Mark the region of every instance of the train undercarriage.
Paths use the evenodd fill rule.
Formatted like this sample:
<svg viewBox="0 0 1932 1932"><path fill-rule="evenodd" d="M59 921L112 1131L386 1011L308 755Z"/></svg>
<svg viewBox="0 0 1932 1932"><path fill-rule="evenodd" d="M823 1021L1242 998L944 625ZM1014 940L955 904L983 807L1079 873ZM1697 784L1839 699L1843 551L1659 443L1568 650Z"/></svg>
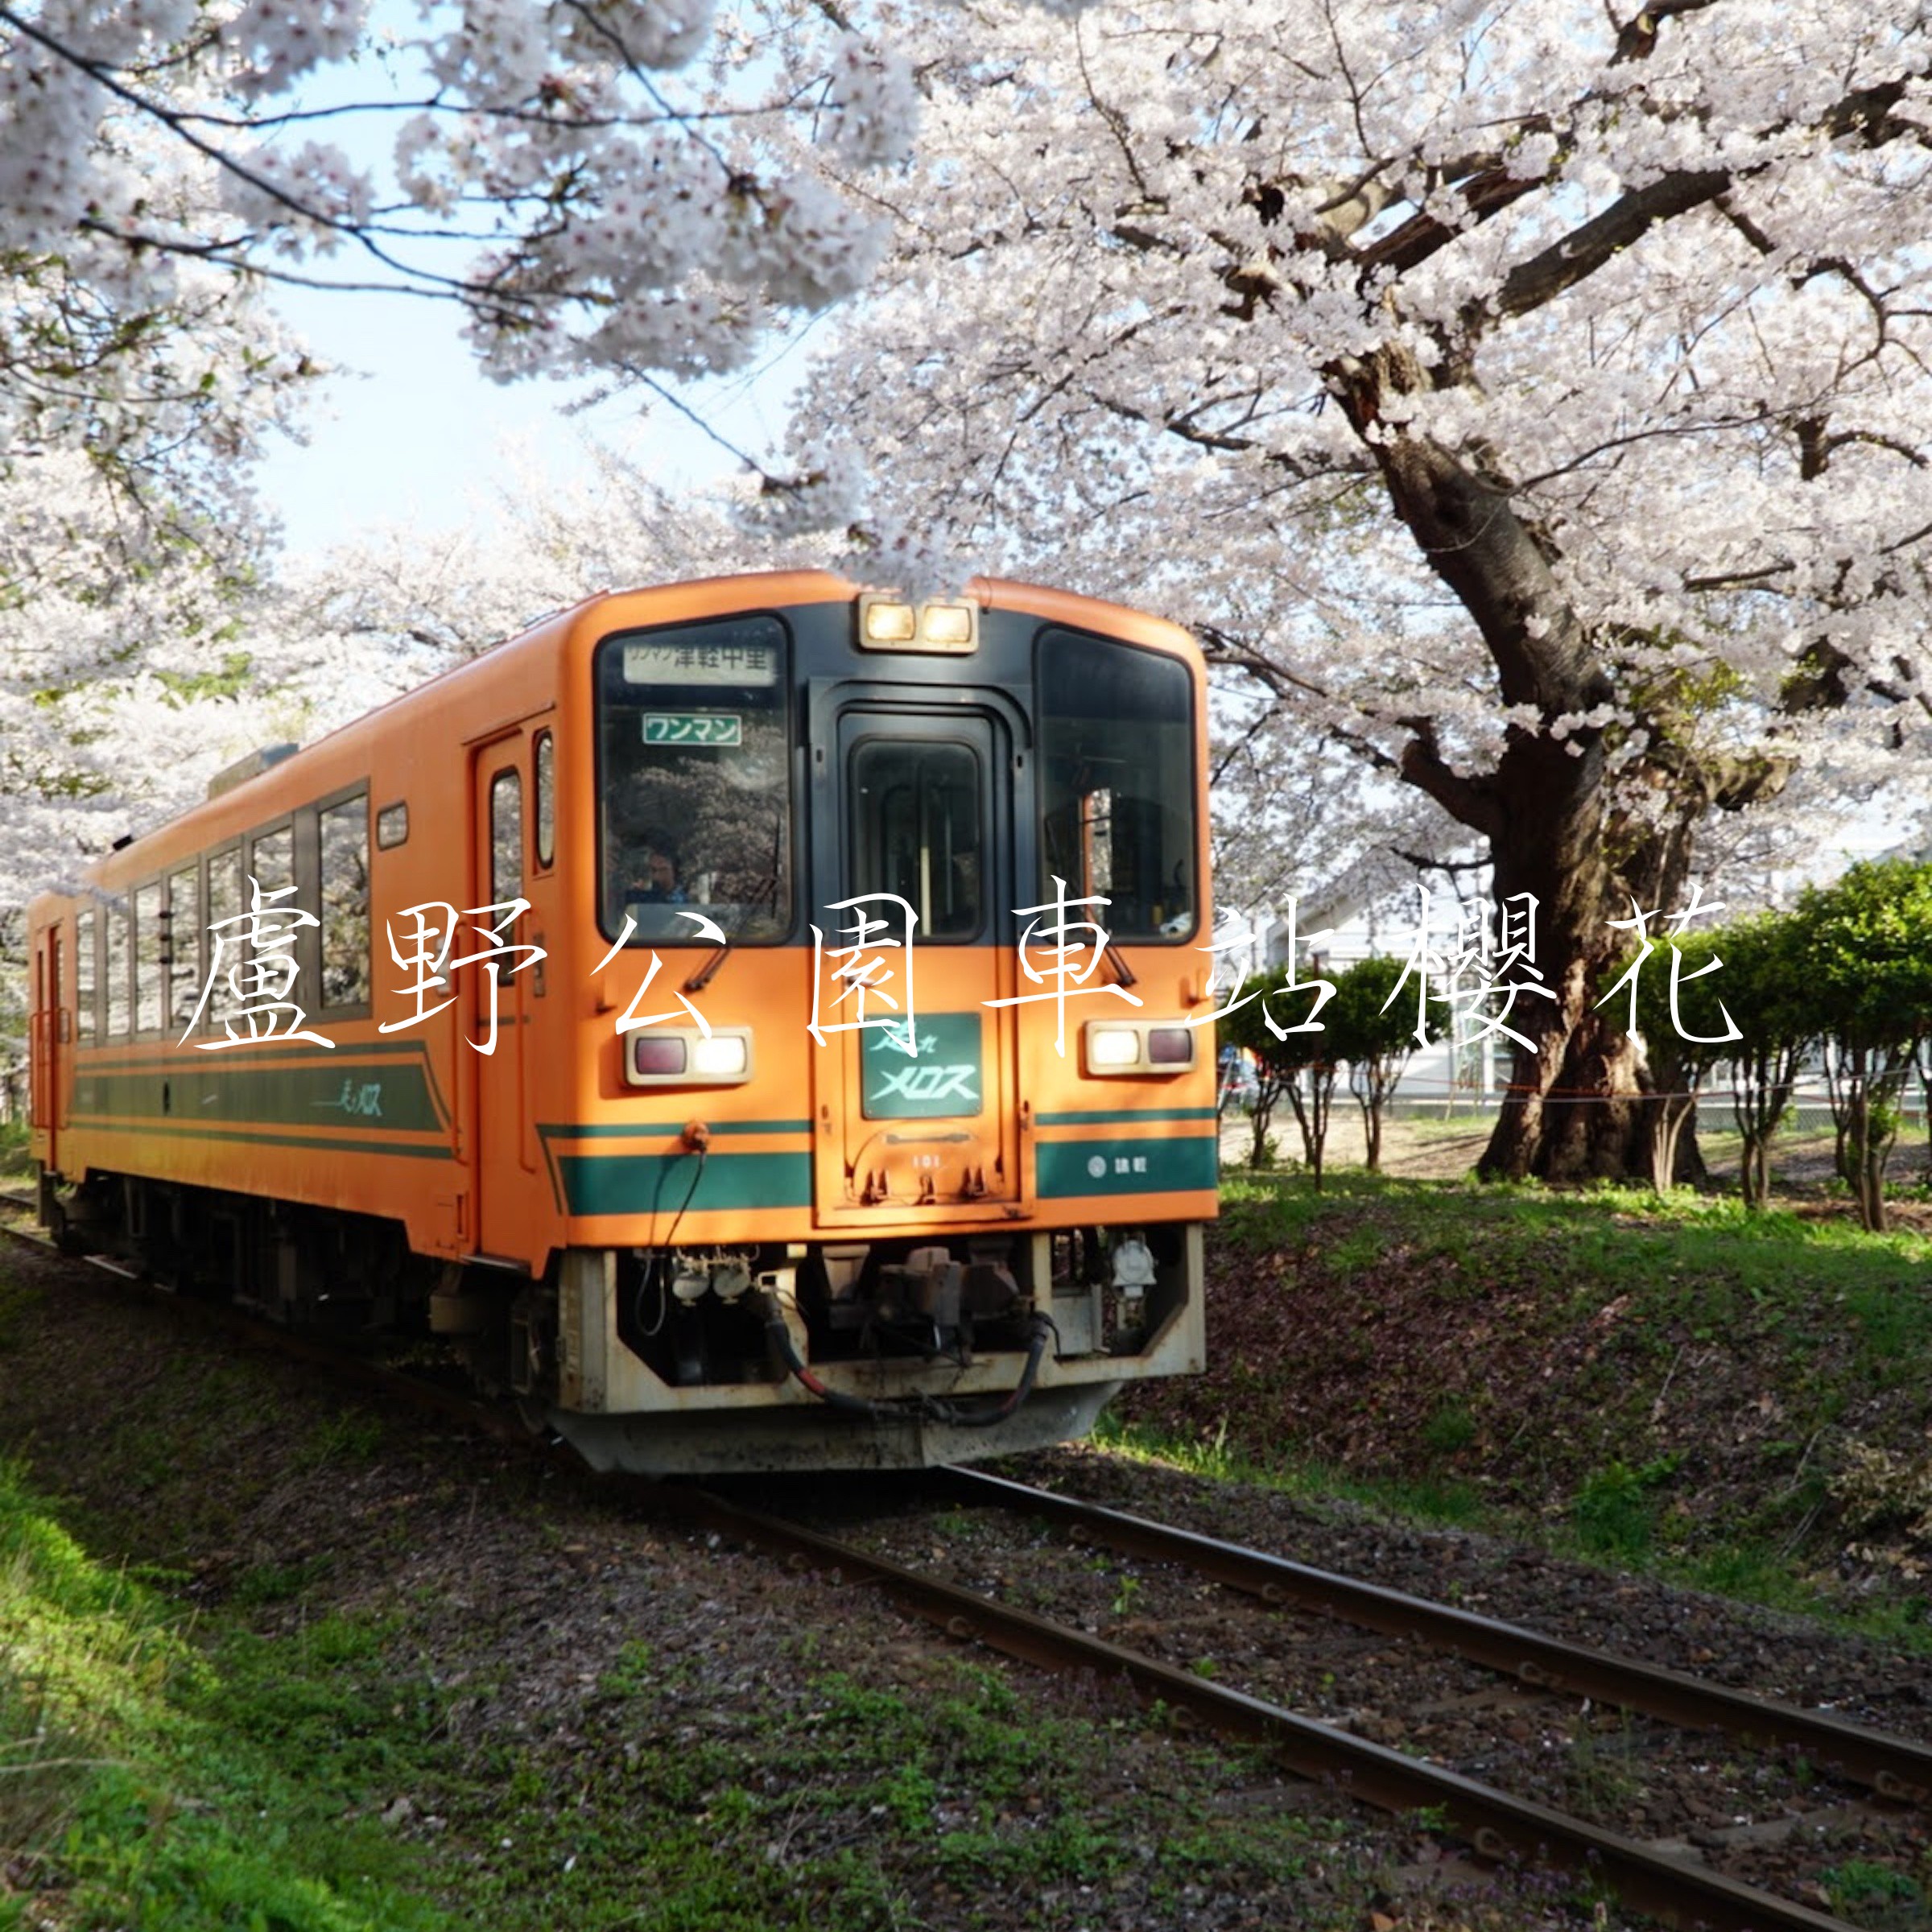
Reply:
<svg viewBox="0 0 1932 1932"><path fill-rule="evenodd" d="M277 1323L365 1342L440 1337L484 1393L514 1397L533 1426L563 1435L592 1466L662 1474L766 1469L918 1467L1039 1447L1084 1435L1124 1381L1199 1367L1202 1352L1200 1228L1193 1223L760 1246L564 1249L541 1278L488 1261L446 1261L411 1253L399 1223L150 1179L96 1173L76 1187L41 1177L40 1218L64 1249L112 1253L175 1292L229 1301Z"/></svg>

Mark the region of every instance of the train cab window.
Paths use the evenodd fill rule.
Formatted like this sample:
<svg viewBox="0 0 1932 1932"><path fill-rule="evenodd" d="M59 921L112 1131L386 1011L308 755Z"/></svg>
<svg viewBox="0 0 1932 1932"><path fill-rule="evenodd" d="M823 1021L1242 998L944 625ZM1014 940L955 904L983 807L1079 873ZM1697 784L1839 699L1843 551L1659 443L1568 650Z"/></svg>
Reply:
<svg viewBox="0 0 1932 1932"><path fill-rule="evenodd" d="M162 884L158 879L138 887L134 895L134 948L135 980L134 1027L137 1033L158 1032L163 1022L165 927L163 918Z"/></svg>
<svg viewBox="0 0 1932 1932"><path fill-rule="evenodd" d="M535 734L533 758L535 782L534 802L535 863L539 869L548 869L554 861L555 848L555 749L553 734L547 729Z"/></svg>
<svg viewBox="0 0 1932 1932"><path fill-rule="evenodd" d="M793 921L793 835L786 632L775 617L755 615L611 636L599 645L595 658L599 806L600 927L616 939L630 919L634 944L691 940L696 930L685 913L704 914L738 943L774 943L786 935Z"/></svg>
<svg viewBox="0 0 1932 1932"><path fill-rule="evenodd" d="M1175 659L1096 637L1051 629L1042 632L1038 645L1038 741L1042 901L1051 894L1054 877L1066 879L1069 898L1104 897L1108 903L1098 916L1112 937L1139 942L1191 939L1199 923L1193 696L1187 669Z"/></svg>
<svg viewBox="0 0 1932 1932"><path fill-rule="evenodd" d="M861 740L852 749L848 793L851 879L855 894L891 893L908 902L917 914L919 939L964 940L977 938L984 927L982 784L980 761L971 745L960 743L873 737Z"/></svg>
<svg viewBox="0 0 1932 1932"><path fill-rule="evenodd" d="M82 1042L92 1041L97 1031L97 970L95 915L91 910L77 914L76 923L74 980L76 1013L76 1038Z"/></svg>
<svg viewBox="0 0 1932 1932"><path fill-rule="evenodd" d="M125 1037L130 1030L130 910L125 902L108 906L105 913L106 938L105 951L106 1007L105 1032L111 1037Z"/></svg>
<svg viewBox="0 0 1932 1932"><path fill-rule="evenodd" d="M319 910L322 1009L328 1009L365 1005L369 999L371 958L369 812L366 795L361 795L320 809L317 815L320 877Z"/></svg>
<svg viewBox="0 0 1932 1932"><path fill-rule="evenodd" d="M200 995L202 976L200 965L202 932L199 867L192 865L171 874L168 884L169 906L167 1026L178 1037L191 1023Z"/></svg>

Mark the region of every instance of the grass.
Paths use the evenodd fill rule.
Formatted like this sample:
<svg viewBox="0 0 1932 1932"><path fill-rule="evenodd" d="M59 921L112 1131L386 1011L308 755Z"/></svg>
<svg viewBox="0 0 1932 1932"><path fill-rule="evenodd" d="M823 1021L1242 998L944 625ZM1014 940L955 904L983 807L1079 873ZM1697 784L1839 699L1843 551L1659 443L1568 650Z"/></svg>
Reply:
<svg viewBox="0 0 1932 1932"><path fill-rule="evenodd" d="M440 1932L452 1926L702 1932L836 1923L863 1932L917 1925L943 1896L948 1924L1025 1900L1030 1923L1096 1923L1117 1887L1179 1919L1205 1876L1280 1919L1303 1873L1348 1856L1327 1827L1273 1806L1222 1805L1231 1759L1167 1735L1157 1716L1079 1708L958 1657L927 1659L919 1688L826 1666L802 1632L754 1699L717 1695L731 1641L673 1655L650 1626L585 1662L583 1699L551 1728L485 1730L443 1684L448 1609L402 1596L377 1616L334 1600L345 1565L324 1553L245 1546L221 1605L186 1623L167 1587L90 1556L76 1534L171 1562L223 1546L250 1480L354 1479L389 1446L366 1416L322 1406L281 1449L278 1475L255 1470L247 1367L156 1368L99 1431L118 1508L166 1524L151 1542L101 1505L52 1504L0 1469L0 1925L138 1926L160 1932ZM1810 1567L1836 1513L1844 1443L1872 1437L1860 1520L1876 1536L1919 1508L1923 1387L1932 1385L1931 1244L1695 1197L1612 1189L1578 1194L1380 1179L1336 1170L1319 1197L1305 1183L1233 1176L1217 1250L1217 1323L1237 1282L1251 1319L1294 1296L1294 1326L1248 1348L1218 1337L1194 1426L1109 1422L1103 1438L1119 1450L1414 1518L1496 1527L1790 1608L1818 1608ZM1351 1410L1332 1443L1294 1443L1269 1422L1269 1395L1319 1368L1327 1348ZM1870 1596L1852 1620L1901 1644L1930 1645L1922 1593ZM1625 1775L1616 1738L1579 1742L1579 1780ZM0 1281L0 1352L31 1311ZM1849 1864L1837 1876L1846 1897L1890 1881ZM1342 1452L1354 1427L1392 1452ZM1720 1448L1730 1487L1707 1487Z"/></svg>
<svg viewBox="0 0 1932 1932"><path fill-rule="evenodd" d="M0 1838L14 1876L62 1897L64 1924L139 1925L145 1932L202 1932L224 1926L266 1932L440 1932L455 1925L414 1885L415 1860L388 1835L349 1815L367 1794L355 1744L361 1707L341 1666L356 1650L318 1633L309 1656L250 1658L231 1645L208 1654L194 1645L152 1589L90 1558L14 1468L0 1466ZM39 1923L30 1893L0 1895L0 1926ZM299 1730L268 1720L294 1703L306 1707Z"/></svg>
<svg viewBox="0 0 1932 1932"><path fill-rule="evenodd" d="M1072 1924L1080 1897L1129 1879L1158 1907L1178 1909L1202 1877L1267 1899L1336 1847L1332 1829L1266 1805L1221 1817L1228 1761L1211 1747L1168 1738L1158 1714L1061 1715L1034 1682L954 1656L929 1659L917 1688L869 1682L818 1663L807 1633L754 1699L724 1699L713 1656L667 1657L645 1637L620 1644L568 1723L464 1734L425 1660L442 1656L446 1606L405 1603L378 1617L330 1606L327 1566L304 1576L260 1565L191 1629L158 1590L89 1555L14 1468L2 1468L0 1496L0 1926L139 1926L147 1932L439 1932L486 1923L496 1932L551 1932L558 1925L660 1932L798 1932L828 1922L872 1932L917 1924L935 1886L960 1901L999 1897L1066 1904L1038 1922ZM1159 1780L1162 1831L1148 1832L1145 1791L1122 1763ZM266 1603L295 1608L251 1627ZM1308 1922L1340 1931L1323 1908Z"/></svg>
<svg viewBox="0 0 1932 1932"><path fill-rule="evenodd" d="M1217 1476L1269 1480L1303 1496L1340 1496L1400 1515L1531 1536L1574 1553L1843 1620L1917 1647L1932 1647L1925 1577L1932 1572L1932 1459L1923 1439L1921 1393L1932 1378L1932 1241L1909 1231L1872 1236L1844 1217L1787 1211L1751 1214L1732 1197L1610 1186L1583 1191L1392 1179L1337 1169L1319 1194L1296 1177L1228 1174L1209 1304L1210 1370L1204 1380L1137 1389L1103 1439Z"/></svg>
<svg viewBox="0 0 1932 1932"><path fill-rule="evenodd" d="M940 1658L921 1695L809 1670L774 1694L762 1715L734 1712L690 1736L689 1707L706 1694L672 1666L625 1683L607 1678L601 1724L637 1748L617 1765L592 1743L559 1788L530 1759L506 1759L471 1834L486 1843L501 1826L515 1852L470 1893L471 1905L504 1932L621 1922L667 1932L737 1926L886 1928L917 1922L911 1895L931 1883L967 1897L1045 1898L1063 1889L1103 1889L1126 1872L1150 1877L1154 1897L1174 1904L1209 1858L1219 1880L1261 1892L1294 1879L1313 1854L1308 1826L1262 1810L1228 1826L1212 1810L1218 1782L1207 1753L1162 1785L1162 1831L1150 1837L1138 1802L1118 1808L1095 1799L1111 1783L1108 1762L1140 1757L1152 1721L1136 1715L1094 1724L1045 1710L1009 1676L960 1658ZM635 1847L651 1846L651 1897L640 1905L635 1885Z"/></svg>

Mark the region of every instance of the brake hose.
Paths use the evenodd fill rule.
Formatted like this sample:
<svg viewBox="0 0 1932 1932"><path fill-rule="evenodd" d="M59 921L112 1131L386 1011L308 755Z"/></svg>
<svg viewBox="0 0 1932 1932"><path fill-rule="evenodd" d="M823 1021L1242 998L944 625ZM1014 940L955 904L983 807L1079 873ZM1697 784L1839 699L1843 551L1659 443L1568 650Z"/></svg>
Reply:
<svg viewBox="0 0 1932 1932"><path fill-rule="evenodd" d="M794 1344L776 1296L767 1290L758 1291L766 1309L765 1327L773 1348L789 1373L811 1393L835 1409L878 1420L906 1420L905 1408L854 1396L828 1386L804 1364ZM1011 1416L1031 1393L1053 1328L1048 1319L1036 1314L1030 1319L1028 1353L1016 1386L997 1403L985 1409L969 1409L932 1398L922 1398L918 1412L925 1418L964 1427L990 1426Z"/></svg>

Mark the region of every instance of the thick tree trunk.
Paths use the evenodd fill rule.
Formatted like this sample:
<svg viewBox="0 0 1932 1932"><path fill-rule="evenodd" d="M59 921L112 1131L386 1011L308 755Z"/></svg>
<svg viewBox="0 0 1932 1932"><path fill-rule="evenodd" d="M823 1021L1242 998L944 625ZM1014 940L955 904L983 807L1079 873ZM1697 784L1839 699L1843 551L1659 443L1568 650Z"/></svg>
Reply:
<svg viewBox="0 0 1932 1932"><path fill-rule="evenodd" d="M1510 726L1495 771L1470 775L1443 757L1428 713L1412 720L1400 772L1489 844L1497 909L1530 910L1535 922L1535 961L1550 997L1520 995L1507 1022L1531 1042L1517 1048L1511 1090L1478 1170L1487 1178L1641 1177L1648 1165L1638 1054L1612 1014L1596 1009L1604 969L1626 942L1607 922L1629 914L1625 894L1641 894L1647 910L1683 886L1695 822L1712 798L1694 774L1678 783L1659 770L1674 806L1641 830L1611 819L1604 729L1580 720L1613 701L1612 680L1551 568L1554 544L1518 516L1506 480L1489 472L1487 458L1455 452L1383 419L1384 401L1427 387L1439 374L1390 349L1331 373L1350 418L1380 467L1393 506L1479 630L1496 669L1498 702L1536 710L1542 729Z"/></svg>

